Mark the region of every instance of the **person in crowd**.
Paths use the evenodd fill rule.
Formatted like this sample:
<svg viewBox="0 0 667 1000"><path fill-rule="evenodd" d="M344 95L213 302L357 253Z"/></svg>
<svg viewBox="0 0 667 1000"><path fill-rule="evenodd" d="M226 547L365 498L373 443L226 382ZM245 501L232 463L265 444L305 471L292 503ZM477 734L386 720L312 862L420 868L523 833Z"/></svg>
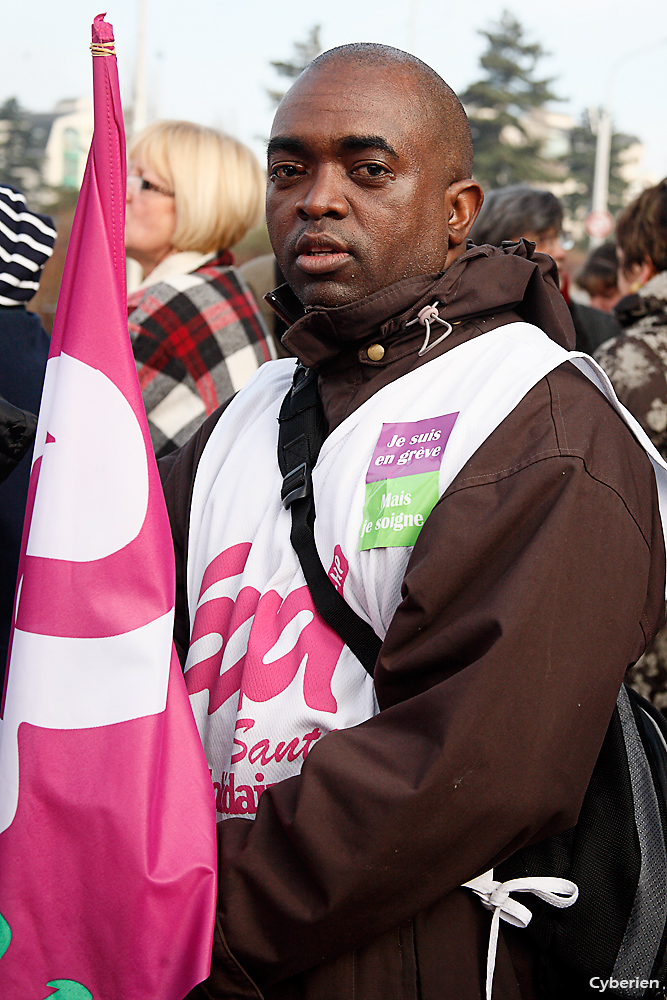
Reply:
<svg viewBox="0 0 667 1000"><path fill-rule="evenodd" d="M52 254L56 235L52 219L48 216L29 211L23 194L13 187L0 183L0 397L0 435L3 458L0 464L8 478L0 486L0 674L4 676L11 623L25 507L28 491L33 440L49 349L49 338L38 316L27 310L26 305L37 291L43 266Z"/></svg>
<svg viewBox="0 0 667 1000"><path fill-rule="evenodd" d="M559 264L565 262L569 239L562 232L563 212L559 199L549 191L532 188L526 185L512 185L487 192L478 217L469 235L474 243L499 246L506 241L515 241L522 237L534 242L538 252L547 253Z"/></svg>
<svg viewBox="0 0 667 1000"><path fill-rule="evenodd" d="M590 306L603 312L610 313L621 297L621 293L618 287L618 267L616 251L616 245L612 243L605 243L591 251L584 264L575 276L575 282L578 287L588 293Z"/></svg>
<svg viewBox="0 0 667 1000"><path fill-rule="evenodd" d="M661 622L664 597L664 547L652 468L645 451L596 386L568 360L575 335L552 260L522 241L503 248L466 243L484 194L472 177L472 135L460 101L435 71L407 52L365 42L324 52L298 77L276 112L268 148L267 224L285 283L270 298L288 326L283 343L298 356L263 366L240 392L206 421L186 446L160 461L177 562L176 642L212 775L218 810L219 901L210 978L190 993L190 1000L240 997L270 1000L477 1000L484 995L490 915L464 883L495 866L520 846L573 827L628 664L637 659ZM311 489L317 517L306 514L325 581L375 631L380 649L372 676L317 610L291 540L291 527L310 507ZM501 923L493 990L496 1000L535 998L538 957L524 930ZM303 466L309 420L280 452L292 474L283 482L278 460L279 415L285 394L300 415L305 387L318 388L323 443L310 478ZM575 997L574 981L564 979L558 996Z"/></svg>
<svg viewBox="0 0 667 1000"><path fill-rule="evenodd" d="M240 142L218 131L185 121L161 121L141 132L130 145L125 239L127 255L141 264L143 282L128 297L129 328L154 448L158 456L165 455L187 441L196 428L231 394L239 389L262 363L274 357L274 350L251 293L234 267L230 250L262 217L264 175L253 153Z"/></svg>
<svg viewBox="0 0 667 1000"><path fill-rule="evenodd" d="M536 244L536 251L547 254L562 267L572 242L562 231L563 209L560 201L552 192L523 185L513 185L486 193L484 204L470 234L472 241L479 245L488 244L499 246L504 242L524 238ZM571 314L576 333L576 349L591 355L603 341L618 333L618 325L612 317L600 315L600 311L576 302L570 297L568 276L562 273L560 286Z"/></svg>
<svg viewBox="0 0 667 1000"><path fill-rule="evenodd" d="M595 356L608 375L619 398L637 419L662 455L667 458L667 177L658 184L645 190L621 213L616 224L619 287L622 297L616 304L614 312L622 327L621 334L601 346ZM667 626L660 631L644 655L629 672L628 678L634 687L667 715Z"/></svg>
<svg viewBox="0 0 667 1000"><path fill-rule="evenodd" d="M621 334L600 347L595 356L609 376L620 399L638 420L663 456L667 458L667 177L659 184L644 191L622 212L617 221L618 284L622 297L613 310L623 328Z"/></svg>
<svg viewBox="0 0 667 1000"><path fill-rule="evenodd" d="M285 323L272 309L265 297L270 292L284 281L276 260L274 254L263 254L247 261L239 267L239 272L249 287L257 303L266 327L272 333L277 356L282 357L291 356L282 344L281 339L287 328Z"/></svg>

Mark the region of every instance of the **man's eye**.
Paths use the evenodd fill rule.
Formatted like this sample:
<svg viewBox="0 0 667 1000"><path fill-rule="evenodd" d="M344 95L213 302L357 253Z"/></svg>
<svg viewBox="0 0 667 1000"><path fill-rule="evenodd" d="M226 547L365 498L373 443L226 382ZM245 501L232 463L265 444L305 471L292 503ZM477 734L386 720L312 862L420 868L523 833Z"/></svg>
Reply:
<svg viewBox="0 0 667 1000"><path fill-rule="evenodd" d="M285 164L279 164L271 168L269 176L273 179L283 180L292 178L298 175L304 171L298 164L289 163Z"/></svg>
<svg viewBox="0 0 667 1000"><path fill-rule="evenodd" d="M352 172L366 179L379 179L391 173L390 171L385 165L378 163L367 163L358 165Z"/></svg>

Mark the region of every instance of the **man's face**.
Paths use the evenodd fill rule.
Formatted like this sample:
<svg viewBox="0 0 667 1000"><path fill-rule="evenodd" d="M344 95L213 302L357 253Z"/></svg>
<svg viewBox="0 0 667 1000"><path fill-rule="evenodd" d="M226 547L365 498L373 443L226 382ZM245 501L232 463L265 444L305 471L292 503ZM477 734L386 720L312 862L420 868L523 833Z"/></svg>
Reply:
<svg viewBox="0 0 667 1000"><path fill-rule="evenodd" d="M293 87L278 109L273 126L268 155L267 221L272 245L283 274L304 305L338 306L350 303L406 277L443 271L448 247L446 196L448 180L438 142L415 95L413 76L401 68L386 70L339 62L311 71Z"/></svg>

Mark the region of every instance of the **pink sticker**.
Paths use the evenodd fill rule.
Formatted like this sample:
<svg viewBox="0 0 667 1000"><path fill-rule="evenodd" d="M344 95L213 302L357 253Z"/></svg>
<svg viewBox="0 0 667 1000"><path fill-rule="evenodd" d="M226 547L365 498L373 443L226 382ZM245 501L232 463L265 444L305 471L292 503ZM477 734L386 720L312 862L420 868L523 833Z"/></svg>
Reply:
<svg viewBox="0 0 667 1000"><path fill-rule="evenodd" d="M349 570L349 564L339 545L335 545L333 560L328 575L331 580L342 597L344 584Z"/></svg>
<svg viewBox="0 0 667 1000"><path fill-rule="evenodd" d="M457 412L413 422L393 423L383 424L366 476L366 483L376 482L388 479L439 471L445 447L459 413Z"/></svg>

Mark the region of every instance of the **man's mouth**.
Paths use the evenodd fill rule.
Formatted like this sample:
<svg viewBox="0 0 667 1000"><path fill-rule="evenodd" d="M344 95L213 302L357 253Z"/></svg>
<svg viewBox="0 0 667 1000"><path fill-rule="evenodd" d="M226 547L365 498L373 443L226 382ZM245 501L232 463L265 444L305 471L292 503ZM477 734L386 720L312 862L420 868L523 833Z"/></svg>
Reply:
<svg viewBox="0 0 667 1000"><path fill-rule="evenodd" d="M305 273L315 275L325 274L338 269L353 258L337 241L315 236L302 236L296 247L298 254L296 258L296 266Z"/></svg>
<svg viewBox="0 0 667 1000"><path fill-rule="evenodd" d="M348 253L341 252L319 251L311 252L300 254L296 259L296 264L298 268L307 273L312 274L322 274L336 270L348 261L352 259Z"/></svg>

